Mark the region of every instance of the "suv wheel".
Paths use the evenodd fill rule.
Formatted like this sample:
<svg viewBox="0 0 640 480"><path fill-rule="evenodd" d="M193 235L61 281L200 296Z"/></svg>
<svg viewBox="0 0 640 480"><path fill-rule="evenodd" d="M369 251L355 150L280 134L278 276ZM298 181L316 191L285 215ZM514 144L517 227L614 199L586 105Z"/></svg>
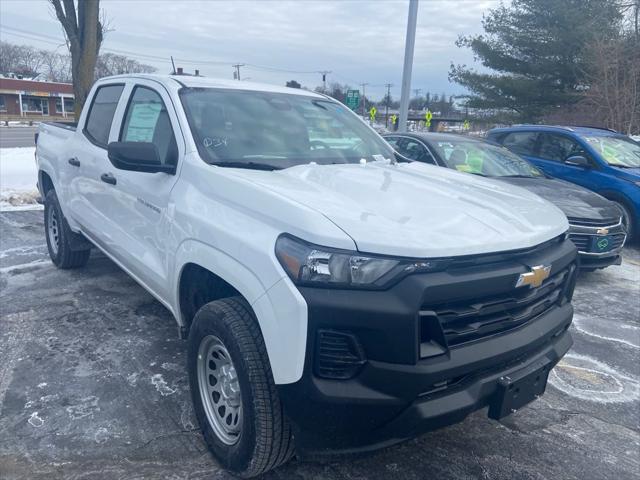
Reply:
<svg viewBox="0 0 640 480"><path fill-rule="evenodd" d="M56 267L63 269L68 269L82 267L87 263L90 255L90 248L78 249L74 249L72 245L73 236L78 235L71 230L61 210L55 191L52 189L47 192L45 197L44 208L44 217L45 233L49 256Z"/></svg>
<svg viewBox="0 0 640 480"><path fill-rule="evenodd" d="M289 424L283 412L277 393L263 339L256 320L249 305L241 297L234 297L208 303L197 312L190 330L188 342L188 367L192 399L196 416L209 449L223 467L241 477L248 478L259 475L288 461L293 455L293 443Z"/></svg>

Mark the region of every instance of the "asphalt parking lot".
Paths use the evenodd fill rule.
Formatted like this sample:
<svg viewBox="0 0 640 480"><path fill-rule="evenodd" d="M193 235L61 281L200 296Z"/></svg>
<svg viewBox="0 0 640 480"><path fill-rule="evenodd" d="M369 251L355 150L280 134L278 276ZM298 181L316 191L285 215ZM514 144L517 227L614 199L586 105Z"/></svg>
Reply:
<svg viewBox="0 0 640 480"><path fill-rule="evenodd" d="M68 478L221 479L232 478L219 469L206 450L194 421L185 369L185 342L178 339L174 320L165 309L107 258L95 252L85 270L57 271L47 258L41 211L0 212L0 479ZM264 477L270 479L555 479L640 479L640 249L627 247L623 265L581 276L575 296L574 347L552 373L546 395L500 423L487 419L485 411L477 412L464 422L368 456L338 458L320 463L296 461Z"/></svg>

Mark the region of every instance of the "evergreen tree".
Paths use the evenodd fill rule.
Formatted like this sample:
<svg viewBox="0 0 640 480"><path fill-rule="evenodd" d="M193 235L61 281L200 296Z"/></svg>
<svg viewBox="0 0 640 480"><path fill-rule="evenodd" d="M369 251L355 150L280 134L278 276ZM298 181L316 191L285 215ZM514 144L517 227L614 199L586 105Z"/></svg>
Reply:
<svg viewBox="0 0 640 480"><path fill-rule="evenodd" d="M585 48L595 39L611 39L619 34L622 16L619 6L615 1L599 0L514 0L508 5L502 4L489 12L482 22L485 34L458 38L457 45L471 49L484 68L481 72L463 65L452 65L449 74L450 79L466 87L471 93L468 97L468 107L490 109L510 109L518 113L522 120L535 120L551 107L576 102L584 85L584 73L587 69Z"/></svg>

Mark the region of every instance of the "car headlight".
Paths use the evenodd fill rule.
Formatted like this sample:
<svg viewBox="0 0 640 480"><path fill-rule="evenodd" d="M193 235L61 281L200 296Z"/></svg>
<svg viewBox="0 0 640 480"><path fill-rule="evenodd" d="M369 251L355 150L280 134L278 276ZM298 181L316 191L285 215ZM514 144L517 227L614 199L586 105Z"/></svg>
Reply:
<svg viewBox="0 0 640 480"><path fill-rule="evenodd" d="M275 254L290 278L298 285L375 289L384 288L408 274L420 272L430 272L443 269L449 264L449 259L421 260L412 260L403 258L368 255L353 251L340 250L311 244L297 238L287 235L281 235L276 242Z"/></svg>

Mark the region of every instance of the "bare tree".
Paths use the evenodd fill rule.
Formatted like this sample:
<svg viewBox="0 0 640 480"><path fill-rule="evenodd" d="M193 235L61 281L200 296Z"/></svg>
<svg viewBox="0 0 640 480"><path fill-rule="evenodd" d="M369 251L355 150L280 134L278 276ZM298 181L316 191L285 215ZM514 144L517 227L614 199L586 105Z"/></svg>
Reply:
<svg viewBox="0 0 640 480"><path fill-rule="evenodd" d="M585 93L585 102L602 120L609 127L629 134L640 131L640 49L637 42L632 35L618 40L608 41L596 41L590 46L589 69L587 76L589 86Z"/></svg>
<svg viewBox="0 0 640 480"><path fill-rule="evenodd" d="M49 80L55 82L62 82L64 83L72 81L70 56L47 50L41 50L40 54L42 58L42 62L41 73Z"/></svg>
<svg viewBox="0 0 640 480"><path fill-rule="evenodd" d="M95 69L99 51L103 37L103 26L100 21L99 14L99 0L79 0L76 7L74 0L50 0L55 10L56 15L65 32L71 56L71 68L73 81L75 101L75 114L78 118L95 78Z"/></svg>
<svg viewBox="0 0 640 480"><path fill-rule="evenodd" d="M40 53L32 47L24 45L16 45L5 42L0 42L0 73L13 73L29 77L34 77L39 73L42 65L42 59Z"/></svg>
<svg viewBox="0 0 640 480"><path fill-rule="evenodd" d="M111 53L107 53L100 55L97 61L95 75L96 79L112 75L116 75L128 73L152 73L157 70L153 67L141 63L128 57Z"/></svg>

